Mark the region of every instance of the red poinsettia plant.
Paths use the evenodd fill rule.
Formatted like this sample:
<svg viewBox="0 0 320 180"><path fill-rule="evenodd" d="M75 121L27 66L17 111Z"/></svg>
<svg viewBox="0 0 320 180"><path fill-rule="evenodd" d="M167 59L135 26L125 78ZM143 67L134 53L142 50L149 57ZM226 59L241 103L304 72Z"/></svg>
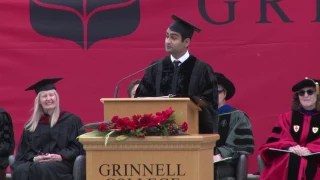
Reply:
<svg viewBox="0 0 320 180"><path fill-rule="evenodd" d="M84 134L84 136L106 136L105 145L110 137L116 137L116 140L121 141L126 139L130 137L135 137L142 138L146 136L169 136L178 134L182 132L186 132L188 129L188 124L185 122L180 125L176 123L175 118L176 120L176 114L174 110L170 107L163 111L155 113L156 115L149 114L137 115L133 115L132 118L125 117L121 118L117 116L115 116L109 121L87 124L80 129L90 129L95 131L89 132Z"/></svg>

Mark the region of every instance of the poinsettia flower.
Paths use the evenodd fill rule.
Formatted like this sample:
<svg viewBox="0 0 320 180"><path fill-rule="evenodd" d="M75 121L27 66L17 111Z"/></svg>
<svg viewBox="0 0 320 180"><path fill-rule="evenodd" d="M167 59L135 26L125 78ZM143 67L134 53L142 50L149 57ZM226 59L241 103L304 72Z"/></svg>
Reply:
<svg viewBox="0 0 320 180"><path fill-rule="evenodd" d="M114 123L116 123L119 118L118 116L114 116L111 121Z"/></svg>
<svg viewBox="0 0 320 180"><path fill-rule="evenodd" d="M132 121L130 121L130 122L127 126L129 127L127 128L134 131L142 127L139 126L139 120L140 122L141 115L135 115L132 117Z"/></svg>
<svg viewBox="0 0 320 180"><path fill-rule="evenodd" d="M159 125L165 122L167 119L165 119L161 116L156 116L154 119L157 123Z"/></svg>
<svg viewBox="0 0 320 180"><path fill-rule="evenodd" d="M138 121L141 117L141 115L133 115L132 118L133 121Z"/></svg>
<svg viewBox="0 0 320 180"><path fill-rule="evenodd" d="M166 110L165 111L168 116L169 114L169 118L175 111L170 107Z"/></svg>
<svg viewBox="0 0 320 180"><path fill-rule="evenodd" d="M98 129L97 127L98 131L103 132L108 129L107 128L107 127L105 123L101 123L98 127Z"/></svg>
<svg viewBox="0 0 320 180"><path fill-rule="evenodd" d="M127 127L131 122L129 118L127 117L123 117L125 118L117 118L114 123L115 123L114 126L115 129L120 129L119 132L121 132L125 131Z"/></svg>
<svg viewBox="0 0 320 180"><path fill-rule="evenodd" d="M153 127L158 125L158 123L152 115L153 114L145 114L140 118L139 125L142 128L148 128Z"/></svg>
<svg viewBox="0 0 320 180"><path fill-rule="evenodd" d="M121 125L127 125L131 123L131 120L127 117L125 117L123 118L121 123L123 124Z"/></svg>
<svg viewBox="0 0 320 180"><path fill-rule="evenodd" d="M122 126L118 124L115 124L114 127L116 130L115 131L120 133L125 131L126 130L125 126Z"/></svg>
<svg viewBox="0 0 320 180"><path fill-rule="evenodd" d="M185 121L181 126L181 130L184 132L186 132L188 129L188 125Z"/></svg>
<svg viewBox="0 0 320 180"><path fill-rule="evenodd" d="M100 125L97 127L98 131L105 132L115 131L120 135L127 137L134 136L140 138L150 135L152 136L157 135L155 136L161 135L168 136L172 135L177 134L179 130L186 132L188 129L188 125L185 121L182 125L178 125L175 121L175 116L170 116L174 114L174 110L170 107L163 111L157 112L155 117L151 114L133 115L131 119L127 117L121 118L115 115L110 122L106 123L96 123Z"/></svg>
<svg viewBox="0 0 320 180"><path fill-rule="evenodd" d="M164 111L160 112L157 112L156 114L157 116L162 122L168 119L169 119L170 115L168 114Z"/></svg>
<svg viewBox="0 0 320 180"><path fill-rule="evenodd" d="M160 120L162 122L168 119L168 118L164 112L166 111L161 111L163 112L157 112L156 114L156 118Z"/></svg>
<svg viewBox="0 0 320 180"><path fill-rule="evenodd" d="M171 107L165 110L166 111L158 112L156 114L156 116L160 118L162 122L169 119L169 117L174 113L174 109L173 111Z"/></svg>
<svg viewBox="0 0 320 180"><path fill-rule="evenodd" d="M131 130L135 131L137 128L136 124L132 121L127 125L127 127L130 131Z"/></svg>

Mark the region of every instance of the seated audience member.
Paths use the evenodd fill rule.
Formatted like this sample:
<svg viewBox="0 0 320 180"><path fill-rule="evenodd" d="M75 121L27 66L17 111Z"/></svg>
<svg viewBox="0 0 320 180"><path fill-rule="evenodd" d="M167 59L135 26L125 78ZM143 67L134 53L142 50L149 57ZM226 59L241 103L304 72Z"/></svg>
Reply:
<svg viewBox="0 0 320 180"><path fill-rule="evenodd" d="M134 98L134 97L136 93L136 91L141 81L142 80L138 79L133 81L129 84L127 91L128 97L133 98Z"/></svg>
<svg viewBox="0 0 320 180"><path fill-rule="evenodd" d="M292 89L293 93L292 106L290 111L283 113L279 116L276 124L273 128L271 133L266 143L259 150L259 154L265 163L265 167L260 176L260 180L315 180L320 179L320 155L313 155L310 153L320 152L320 130L319 132L320 124L319 80L310 79L306 78L293 86ZM286 150L289 152L284 152L268 149L273 148L281 150ZM277 98L274 95L273 98Z"/></svg>
<svg viewBox="0 0 320 180"><path fill-rule="evenodd" d="M10 114L3 109L4 108L0 108L0 180L4 180L6 179L6 175L7 167L9 166L9 162L8 160L9 156L13 154L15 146L14 133L12 121Z"/></svg>
<svg viewBox="0 0 320 180"><path fill-rule="evenodd" d="M79 130L83 125L81 119L77 116L61 109L59 96L54 85L58 81L63 78L55 78L53 79L43 79L25 90L35 90L37 95L34 102L33 114L25 126L23 133L20 140L16 156L15 161L11 167L13 171L12 176L12 180L72 180L73 163L78 155L85 154L82 145L76 138L85 132Z"/></svg>
<svg viewBox="0 0 320 180"><path fill-rule="evenodd" d="M251 124L249 118L243 111L239 110L234 107L230 105L226 104L226 101L232 98L235 93L235 88L234 84L221 73L215 73L217 78L218 86L218 105L219 121L218 132L221 138L217 141L214 153L214 161L218 161L230 157L233 159L216 163L215 164L215 180L235 180L237 163L241 154L252 154L254 151L254 142Z"/></svg>

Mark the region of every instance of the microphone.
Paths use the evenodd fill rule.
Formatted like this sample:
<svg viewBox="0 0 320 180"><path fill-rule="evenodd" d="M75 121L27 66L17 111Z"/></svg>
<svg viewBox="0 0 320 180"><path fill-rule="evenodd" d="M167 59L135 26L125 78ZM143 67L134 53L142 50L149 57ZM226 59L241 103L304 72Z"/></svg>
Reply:
<svg viewBox="0 0 320 180"><path fill-rule="evenodd" d="M157 62L148 66L149 67L146 67L134 73L129 75L129 76L123 78L118 82L116 87L115 90L114 94L114 98L117 98L119 87L120 83L128 78L133 76L141 72L142 71L154 66L162 62L162 60L161 60Z"/></svg>

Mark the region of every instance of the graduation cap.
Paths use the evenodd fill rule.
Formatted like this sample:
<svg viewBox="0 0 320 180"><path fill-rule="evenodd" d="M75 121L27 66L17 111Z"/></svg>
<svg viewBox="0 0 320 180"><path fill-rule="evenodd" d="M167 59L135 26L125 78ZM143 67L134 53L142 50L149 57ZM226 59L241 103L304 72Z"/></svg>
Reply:
<svg viewBox="0 0 320 180"><path fill-rule="evenodd" d="M55 88L54 84L64 78L46 78L48 79L43 79L32 85L26 89L24 90L28 91L31 90L35 90L37 94L42 91L53 90L51 89L56 89L56 86Z"/></svg>
<svg viewBox="0 0 320 180"><path fill-rule="evenodd" d="M318 80L313 79L309 79L307 76L305 79L300 81L293 86L292 89L293 92L296 92L306 87L315 87L317 96L319 93L319 85L320 81Z"/></svg>
<svg viewBox="0 0 320 180"><path fill-rule="evenodd" d="M170 30L180 33L182 37L186 38L190 38L191 39L193 35L194 31L200 33L201 29L200 29L183 19L175 15L172 15L172 19L175 20L169 27Z"/></svg>
<svg viewBox="0 0 320 180"><path fill-rule="evenodd" d="M235 93L235 87L233 83L221 73L217 72L215 72L215 76L216 74L218 84L222 85L227 92L226 94L226 98L225 99L227 100L232 98Z"/></svg>

